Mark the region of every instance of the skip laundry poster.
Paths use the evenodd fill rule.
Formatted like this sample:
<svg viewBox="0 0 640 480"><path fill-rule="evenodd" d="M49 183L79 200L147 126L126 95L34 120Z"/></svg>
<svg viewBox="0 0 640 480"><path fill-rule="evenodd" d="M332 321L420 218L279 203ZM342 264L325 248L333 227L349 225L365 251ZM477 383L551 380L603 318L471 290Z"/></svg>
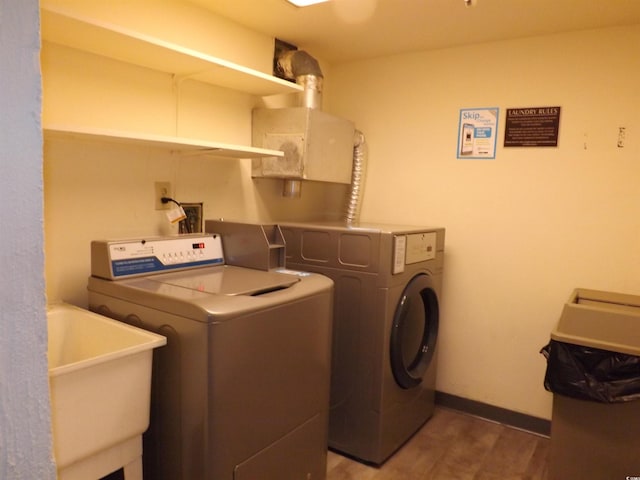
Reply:
<svg viewBox="0 0 640 480"><path fill-rule="evenodd" d="M464 159L495 159L497 135L497 129L499 110L498 108L479 108L477 109L461 109L460 114L458 139L457 158Z"/></svg>

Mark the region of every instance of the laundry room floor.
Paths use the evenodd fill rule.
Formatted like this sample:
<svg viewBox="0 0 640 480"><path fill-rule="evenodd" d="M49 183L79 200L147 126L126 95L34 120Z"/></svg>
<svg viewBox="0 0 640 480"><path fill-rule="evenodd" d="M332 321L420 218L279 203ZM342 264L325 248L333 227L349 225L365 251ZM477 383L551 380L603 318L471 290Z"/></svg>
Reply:
<svg viewBox="0 0 640 480"><path fill-rule="evenodd" d="M547 480L549 442L548 438L525 432L445 408L437 408L432 418L393 456L379 468L365 465L330 451L328 457L327 480Z"/></svg>

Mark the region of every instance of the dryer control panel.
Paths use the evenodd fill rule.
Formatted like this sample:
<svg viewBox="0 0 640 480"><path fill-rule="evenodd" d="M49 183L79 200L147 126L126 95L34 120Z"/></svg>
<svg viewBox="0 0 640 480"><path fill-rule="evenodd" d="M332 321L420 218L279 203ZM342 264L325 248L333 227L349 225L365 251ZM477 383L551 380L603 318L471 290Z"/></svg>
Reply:
<svg viewBox="0 0 640 480"><path fill-rule="evenodd" d="M431 260L436 257L437 235L436 231L402 235L394 235L394 242L393 274L404 273L404 266L410 264Z"/></svg>
<svg viewBox="0 0 640 480"><path fill-rule="evenodd" d="M412 234L407 235L407 241L406 264L411 264L419 262L431 260L436 257L436 248L437 236L436 232L426 232L422 233Z"/></svg>
<svg viewBox="0 0 640 480"><path fill-rule="evenodd" d="M204 235L196 234L138 239L93 241L91 245L91 275L111 280L136 276L208 266L224 264L221 237L215 234Z"/></svg>

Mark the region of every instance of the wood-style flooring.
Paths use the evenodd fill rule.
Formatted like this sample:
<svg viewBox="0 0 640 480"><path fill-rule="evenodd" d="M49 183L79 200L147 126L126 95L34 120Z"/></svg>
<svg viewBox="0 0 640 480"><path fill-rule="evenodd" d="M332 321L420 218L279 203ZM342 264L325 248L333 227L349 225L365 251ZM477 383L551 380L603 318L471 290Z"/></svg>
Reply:
<svg viewBox="0 0 640 480"><path fill-rule="evenodd" d="M444 408L437 408L433 417L399 451L380 467L368 466L333 452L329 451L327 469L327 480L546 480L550 439Z"/></svg>

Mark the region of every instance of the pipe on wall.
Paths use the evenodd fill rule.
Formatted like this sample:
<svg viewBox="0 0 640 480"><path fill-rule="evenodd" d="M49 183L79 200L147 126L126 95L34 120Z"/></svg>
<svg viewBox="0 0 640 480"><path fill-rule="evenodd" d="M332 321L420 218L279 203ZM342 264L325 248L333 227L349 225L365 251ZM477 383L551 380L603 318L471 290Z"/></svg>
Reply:
<svg viewBox="0 0 640 480"><path fill-rule="evenodd" d="M293 80L304 88L298 106L322 110L323 75L317 60L303 50L290 50L283 53L277 60L286 78ZM352 166L351 183L346 213L346 223L355 223L359 217L365 170L365 138L362 132L356 130L354 138L354 144ZM291 198L300 198L302 181L295 179L285 179L283 186L283 196Z"/></svg>
<svg viewBox="0 0 640 480"><path fill-rule="evenodd" d="M357 129L354 136L354 148L352 174L352 178L349 195L345 220L349 224L356 223L359 219L362 196L364 185L364 178L366 171L366 144L364 134Z"/></svg>

